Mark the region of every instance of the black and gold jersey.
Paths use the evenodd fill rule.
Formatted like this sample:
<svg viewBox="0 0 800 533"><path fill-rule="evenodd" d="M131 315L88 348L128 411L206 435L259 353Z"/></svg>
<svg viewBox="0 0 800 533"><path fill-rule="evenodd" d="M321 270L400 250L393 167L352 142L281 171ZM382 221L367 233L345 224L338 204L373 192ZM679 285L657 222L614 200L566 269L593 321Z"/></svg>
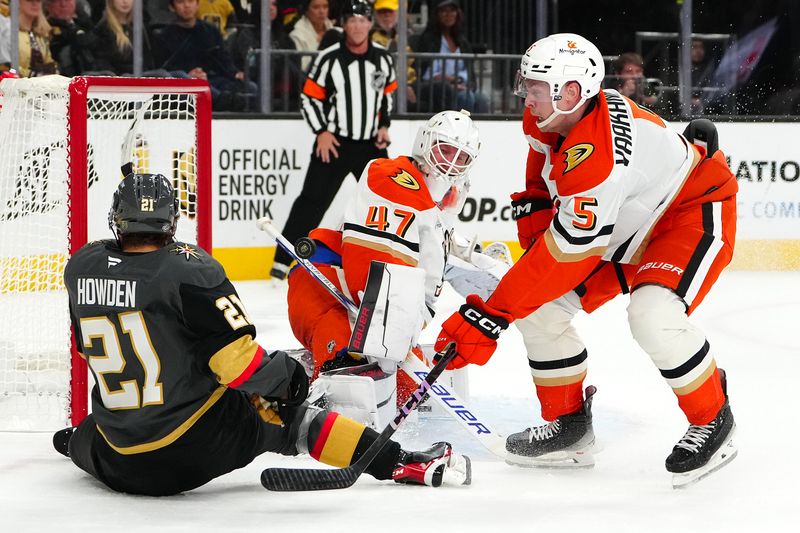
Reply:
<svg viewBox="0 0 800 533"><path fill-rule="evenodd" d="M269 361L263 350L254 340L255 330L233 286L219 263L199 247L183 243L172 243L158 250L146 253L123 253L115 241L107 240L87 244L68 261L64 275L78 351L86 358L95 380L92 396L92 411L99 430L109 444L119 453L132 454L158 449L175 441L225 393L227 388L252 383L258 370Z"/></svg>

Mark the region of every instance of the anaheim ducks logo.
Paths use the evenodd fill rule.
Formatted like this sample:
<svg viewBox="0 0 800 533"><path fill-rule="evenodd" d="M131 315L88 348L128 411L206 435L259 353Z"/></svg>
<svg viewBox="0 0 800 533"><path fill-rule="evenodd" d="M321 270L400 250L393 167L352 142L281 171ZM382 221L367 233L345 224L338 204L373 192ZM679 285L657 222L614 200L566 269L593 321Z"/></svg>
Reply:
<svg viewBox="0 0 800 533"><path fill-rule="evenodd" d="M420 185L416 178L415 178L405 170L401 170L398 174L389 177L399 185L405 188L413 190L420 190Z"/></svg>
<svg viewBox="0 0 800 533"><path fill-rule="evenodd" d="M566 166L563 175L575 168L588 158L594 152L594 145L587 143L583 143L571 147L564 150L564 162Z"/></svg>

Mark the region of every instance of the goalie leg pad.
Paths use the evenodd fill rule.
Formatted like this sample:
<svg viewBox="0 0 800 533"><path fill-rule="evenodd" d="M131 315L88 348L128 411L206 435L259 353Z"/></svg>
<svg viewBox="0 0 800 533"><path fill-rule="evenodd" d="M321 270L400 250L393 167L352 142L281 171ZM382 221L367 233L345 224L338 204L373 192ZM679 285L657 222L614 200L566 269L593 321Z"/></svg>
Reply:
<svg viewBox="0 0 800 533"><path fill-rule="evenodd" d="M376 362L369 364L345 368L320 374L314 385L314 396L323 396L325 407L353 419L377 430L383 429L394 417L396 410L396 373L385 373Z"/></svg>
<svg viewBox="0 0 800 533"><path fill-rule="evenodd" d="M368 280L350 340L349 351L382 359L381 365L386 372L394 372L397 362L403 361L411 348L416 342L425 320L424 310L426 310L424 292L425 272L419 268L384 263L373 261L371 265Z"/></svg>

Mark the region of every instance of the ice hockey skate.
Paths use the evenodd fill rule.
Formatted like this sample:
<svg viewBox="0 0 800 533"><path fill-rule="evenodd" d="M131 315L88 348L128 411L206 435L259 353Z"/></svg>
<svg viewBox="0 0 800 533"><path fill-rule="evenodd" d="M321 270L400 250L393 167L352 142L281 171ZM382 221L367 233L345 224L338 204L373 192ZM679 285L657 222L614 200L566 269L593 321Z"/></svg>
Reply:
<svg viewBox="0 0 800 533"><path fill-rule="evenodd" d="M75 427L68 427L54 433L52 442L54 447L57 452L69 458L69 443L72 436L76 429Z"/></svg>
<svg viewBox="0 0 800 533"><path fill-rule="evenodd" d="M724 466L737 456L738 451L732 441L736 425L729 405L725 372L719 368L722 384L726 400L716 417L706 425L690 425L686 433L675 446L666 460L666 469L673 474L672 484L674 488L684 488L701 480Z"/></svg>
<svg viewBox="0 0 800 533"><path fill-rule="evenodd" d="M506 442L506 460L508 464L527 467L564 468L588 468L594 466L593 450L595 446L591 409L592 398L596 391L596 387L588 386L585 391L585 399L580 410L570 414L559 416L553 421L545 425L529 428L521 432L510 435Z"/></svg>
<svg viewBox="0 0 800 533"><path fill-rule="evenodd" d="M444 442L434 443L428 450L410 452L402 451L398 464L394 469L392 477L395 482L400 483L424 485L436 487L443 485L471 485L471 462L469 457L453 453L451 444Z"/></svg>

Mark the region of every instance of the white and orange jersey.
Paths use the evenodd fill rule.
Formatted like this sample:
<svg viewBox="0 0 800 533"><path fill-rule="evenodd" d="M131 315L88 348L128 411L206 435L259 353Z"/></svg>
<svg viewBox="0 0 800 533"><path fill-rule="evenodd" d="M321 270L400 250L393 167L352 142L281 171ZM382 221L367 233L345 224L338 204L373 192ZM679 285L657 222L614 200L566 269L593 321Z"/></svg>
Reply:
<svg viewBox="0 0 800 533"><path fill-rule="evenodd" d="M536 118L526 110L522 128L530 146L526 176L526 196L539 200L533 206L538 210L536 224L543 232L517 267L506 276L491 299L492 305L517 317L525 316L541 305L564 294L579 284L601 260L623 263L637 263L655 226L667 211L686 200L686 191L698 196L719 189L732 179L730 175L703 174L699 179L694 170L705 155L654 113L640 107L613 89L600 92L593 106L565 138L553 133L542 133L536 126ZM524 297L525 289L532 292Z"/></svg>
<svg viewBox="0 0 800 533"><path fill-rule="evenodd" d="M524 132L534 154L530 162L539 168L530 169L545 185L557 209L550 227L554 255L568 262L593 255L623 263L635 262L636 253L657 221L672 203L686 179L701 157L696 148L668 126L661 118L613 90L607 90L599 93L597 104L558 145L559 136L550 134L543 134L536 127L534 118L528 112L524 121Z"/></svg>
<svg viewBox="0 0 800 533"><path fill-rule="evenodd" d="M451 224L432 199L422 173L408 156L394 159L375 159L368 164L359 181L355 197L351 199L345 212L341 233L341 244L328 242L331 234L326 237L321 230L314 230L310 236L319 239L341 254L345 280L348 291L358 302L358 292L364 290L371 261L374 260L417 267L426 271L425 300L427 308L426 323L432 317L434 305L441 289L452 228Z"/></svg>

